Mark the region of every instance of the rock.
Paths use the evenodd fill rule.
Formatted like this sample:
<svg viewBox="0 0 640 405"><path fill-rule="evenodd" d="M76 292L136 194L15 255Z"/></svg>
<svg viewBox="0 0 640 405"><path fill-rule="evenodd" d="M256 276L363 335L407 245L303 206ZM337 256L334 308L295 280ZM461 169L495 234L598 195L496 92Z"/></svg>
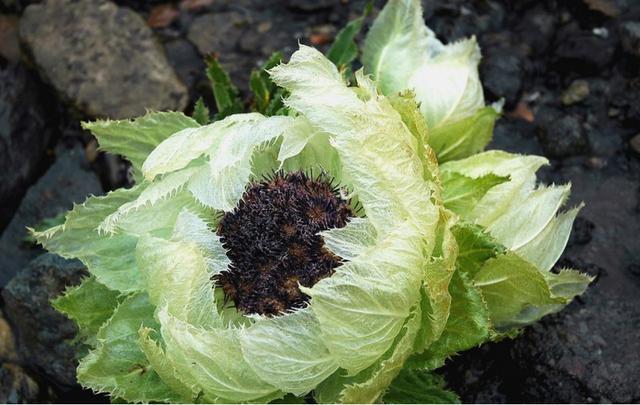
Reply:
<svg viewBox="0 0 640 405"><path fill-rule="evenodd" d="M520 369L528 369L530 373L523 382L523 398L545 398L545 402L557 403L600 402L629 403L640 398L640 384L629 384L629 377L637 374L640 369L640 340L634 332L640 327L640 308L605 292L596 283L582 298L583 303L576 302L563 313L547 318L538 328L528 328L522 338L515 341L512 356Z"/></svg>
<svg viewBox="0 0 640 405"><path fill-rule="evenodd" d="M595 227L594 223L580 216L575 219L570 237L569 244L585 245L589 243L592 239L592 235Z"/></svg>
<svg viewBox="0 0 640 405"><path fill-rule="evenodd" d="M164 47L169 61L179 78L187 87L192 92L199 78L203 76L205 71L205 65L203 59L198 53L194 46L189 41L182 39L178 39L165 42Z"/></svg>
<svg viewBox="0 0 640 405"><path fill-rule="evenodd" d="M533 50L535 54L540 55L544 54L547 50L552 42L555 33L558 17L553 14L546 11L544 6L539 6L526 12L522 17L522 21L518 26L518 31L524 42L528 44Z"/></svg>
<svg viewBox="0 0 640 405"><path fill-rule="evenodd" d="M628 53L636 57L640 57L640 22L636 21L630 21L623 23L620 27L620 33L622 45L623 49Z"/></svg>
<svg viewBox="0 0 640 405"><path fill-rule="evenodd" d="M240 13L233 11L231 12L220 12L204 14L196 18L189 27L188 38L198 49L202 55L208 55L214 53L223 58L230 52L234 50L244 28L248 23L247 19Z"/></svg>
<svg viewBox="0 0 640 405"><path fill-rule="evenodd" d="M512 153L527 154L542 154L542 150L536 136L536 125L523 119L506 116L497 121L494 132L494 136L487 149L501 149Z"/></svg>
<svg viewBox="0 0 640 405"><path fill-rule="evenodd" d="M18 351L22 364L46 376L48 381L59 387L73 388L76 384L75 371L77 365L76 356L76 349L69 341L75 337L77 329L74 323L51 307L50 301L62 293L66 287L79 284L82 278L88 275L83 264L77 260L68 260L54 254L47 253L34 260L7 284L2 294L6 307L7 315L14 326L17 337Z"/></svg>
<svg viewBox="0 0 640 405"><path fill-rule="evenodd" d="M17 362L17 355L16 351L15 342L12 329L5 319L1 310L0 313L0 365L4 362Z"/></svg>
<svg viewBox="0 0 640 405"><path fill-rule="evenodd" d="M629 145L633 151L639 155L640 155L640 133L630 139L629 144Z"/></svg>
<svg viewBox="0 0 640 405"><path fill-rule="evenodd" d="M42 73L63 97L84 113L98 117L123 118L141 115L147 110L183 110L187 102L187 90L168 63L165 54L142 18L128 8L118 6L108 1L78 0L50 0L44 4L31 5L25 11L20 24L20 35Z"/></svg>
<svg viewBox="0 0 640 405"><path fill-rule="evenodd" d="M50 106L46 101L47 93L36 76L19 64L8 63L4 68L0 64L0 233L10 219L21 198L28 186L45 167L47 160L44 155L46 148L53 136L52 128L57 124Z"/></svg>
<svg viewBox="0 0 640 405"><path fill-rule="evenodd" d="M582 30L577 29L574 25L570 25L558 31L558 40L557 45L554 51L554 59L555 65L560 71L592 75L590 74L598 75L611 63L614 54L615 48L612 38L599 36L590 31Z"/></svg>
<svg viewBox="0 0 640 405"><path fill-rule="evenodd" d="M101 195L103 191L96 175L84 168L84 151L80 148L68 151L62 150L56 161L36 184L29 189L12 220L0 238L0 256L2 260L0 264L0 289L31 260L43 251L33 246L27 246L23 241L27 234L26 226L35 226L45 219L54 217L72 208L73 203L82 203L89 194Z"/></svg>
<svg viewBox="0 0 640 405"><path fill-rule="evenodd" d="M307 12L311 12L320 10L330 8L338 4L338 0L289 0L287 4L289 8L296 10Z"/></svg>
<svg viewBox="0 0 640 405"><path fill-rule="evenodd" d="M560 158L577 155L587 152L589 148L588 141L585 135L580 121L577 117L570 115L566 115L559 118L553 119L542 124L538 129L538 136L541 144L546 155L553 158Z"/></svg>
<svg viewBox="0 0 640 405"><path fill-rule="evenodd" d="M234 11L229 12L218 12L205 14L197 17L189 27L188 38L197 48L202 56L214 54L218 59L222 66L229 74L233 83L242 90L246 92L250 72L256 65L256 57L252 55L244 55L237 52L239 39L245 37L245 29L249 22L246 16Z"/></svg>
<svg viewBox="0 0 640 405"><path fill-rule="evenodd" d="M522 59L510 48L499 47L497 48L490 48L486 50L482 61L480 65L480 71L482 83L485 90L492 99L498 99L504 97L506 102L507 106L513 106L518 100L522 84L522 78L524 74L524 65Z"/></svg>
<svg viewBox="0 0 640 405"><path fill-rule="evenodd" d="M18 62L21 56L20 52L18 36L18 29L19 21L16 16L12 16L0 15L0 57L12 62Z"/></svg>
<svg viewBox="0 0 640 405"><path fill-rule="evenodd" d="M581 102L589 96L590 91L588 82L584 80L574 80L570 85L561 95L561 102L567 106L575 104Z"/></svg>
<svg viewBox="0 0 640 405"><path fill-rule="evenodd" d="M4 364L0 364L0 403L35 403L39 402L39 388L36 382L18 365L8 363Z"/></svg>
<svg viewBox="0 0 640 405"><path fill-rule="evenodd" d="M640 398L640 386L629 382L630 376L634 376L640 368L640 342L635 332L640 325L640 308L608 294L597 284L591 286L585 295L558 314L546 317L539 323L526 328L524 333L514 340L488 344L464 353L450 360L443 371L450 385L461 397L463 403L518 403L537 402L554 403L633 402Z"/></svg>

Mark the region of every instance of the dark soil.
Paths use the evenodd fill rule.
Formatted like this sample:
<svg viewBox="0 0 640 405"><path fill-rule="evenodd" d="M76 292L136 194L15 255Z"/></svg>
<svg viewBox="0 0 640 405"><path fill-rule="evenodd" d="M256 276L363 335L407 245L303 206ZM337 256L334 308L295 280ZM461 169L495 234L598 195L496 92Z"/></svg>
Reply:
<svg viewBox="0 0 640 405"><path fill-rule="evenodd" d="M573 183L571 206L586 202L574 226L573 235L559 265L575 267L599 277L586 294L563 311L524 331L518 339L489 344L454 357L441 371L464 402L640 402L640 145L640 4L634 0L442 0L425 2L427 22L445 42L476 34L484 56L480 69L487 100L505 99L506 112L498 123L492 147L514 152L542 154L552 163L539 173L544 183ZM203 55L214 52L246 98L249 73L274 51L293 52L299 40L326 50L339 28L363 11L365 0L178 0L114 1L118 6L131 8L141 18L121 9L104 14L99 11L101 1L49 0L50 27L93 4L84 21L118 28L117 19L124 14L131 23L119 33L97 28L84 43L128 48L100 54L101 64L92 63L90 51L82 55L82 44L72 44L73 56L60 47L53 58L40 56L47 44L66 44L65 38L34 35L22 17L38 21L42 0L0 0L0 293L0 321L5 317L17 340L16 353L0 357L0 402L49 401L105 401L73 386L73 358L62 345L74 328L48 308L48 297L58 294L64 281L77 281L83 270L74 263L60 262L48 256L28 262L43 252L25 240L25 228L64 211L88 193L99 193L130 184L123 160L97 152L95 140L77 123L116 110L121 117L138 112L140 104L153 105L159 100L153 89L136 88L135 106L127 95L129 81L145 73L144 62L127 65L127 80L109 82L107 106L87 104L80 91L100 84L96 79L84 83L77 67L118 70L118 64L143 48L157 59L158 85L177 89L172 100L188 97L187 113L200 95L213 106L202 63ZM61 61L69 61L69 76L59 76ZM154 51L147 31L167 55ZM46 285L34 286L34 278L46 280ZM41 326L40 333L24 333ZM38 22L37 32L48 32Z"/></svg>

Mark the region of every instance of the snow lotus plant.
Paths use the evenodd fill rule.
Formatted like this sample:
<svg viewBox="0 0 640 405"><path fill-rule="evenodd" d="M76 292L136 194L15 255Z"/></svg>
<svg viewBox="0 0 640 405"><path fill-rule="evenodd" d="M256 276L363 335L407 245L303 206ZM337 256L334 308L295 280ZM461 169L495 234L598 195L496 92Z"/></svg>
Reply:
<svg viewBox="0 0 640 405"><path fill-rule="evenodd" d="M498 110L484 105L477 69L480 54L474 39L443 46L423 23L420 1L391 0L377 18L365 42L364 69L355 73L355 85L348 85L334 64L313 48L301 45L288 62L271 68L268 74L285 96L286 115L238 113L205 125L178 112L152 113L131 121L100 121L86 124L105 150L125 156L132 164L137 185L89 199L69 212L63 224L35 234L40 243L53 252L82 260L92 275L54 302L54 306L76 321L88 352L80 361L77 378L83 386L128 402L255 402L315 400L319 402L449 402L457 400L433 371L455 353L516 333L518 329L556 311L584 290L592 279L574 270L551 271L565 246L578 208L558 213L568 197L569 186L537 186L535 172L546 159L497 151L481 152L489 140Z"/></svg>

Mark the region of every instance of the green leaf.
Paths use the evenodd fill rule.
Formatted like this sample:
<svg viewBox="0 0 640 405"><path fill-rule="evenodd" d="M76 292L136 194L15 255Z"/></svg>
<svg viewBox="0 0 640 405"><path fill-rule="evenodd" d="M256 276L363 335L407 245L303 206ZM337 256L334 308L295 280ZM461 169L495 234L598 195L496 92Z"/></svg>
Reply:
<svg viewBox="0 0 640 405"><path fill-rule="evenodd" d="M413 356L409 361L410 364L431 370L441 367L447 359L457 353L477 346L489 339L491 327L488 310L478 289L467 279L467 275L457 270L453 276L449 285L449 292L451 296L451 303L449 316L444 330L441 336L424 352Z"/></svg>
<svg viewBox="0 0 640 405"><path fill-rule="evenodd" d="M272 318L260 319L251 326L241 331L239 336L243 354L247 362L261 379L285 392L292 393L299 396L308 393L338 368L335 360L324 344L318 320L308 307L297 311Z"/></svg>
<svg viewBox="0 0 640 405"><path fill-rule="evenodd" d="M96 281L95 277L91 277L83 280L80 285L67 289L63 294L52 301L52 306L57 310L76 322L78 326L80 334L85 342L93 347L97 345L96 336L101 326L112 316L114 311L120 302L119 293L110 289Z"/></svg>
<svg viewBox="0 0 640 405"><path fill-rule="evenodd" d="M127 297L117 308L113 316L99 331L97 336L98 346L82 359L78 367L78 380L84 387L89 388L97 392L107 392L112 396L121 398L130 402L180 402L181 398L175 394L171 390L151 367L139 344L138 330L143 326L148 327L157 327L154 318L154 306L149 303L146 294L141 293Z"/></svg>
<svg viewBox="0 0 640 405"><path fill-rule="evenodd" d="M504 252L505 248L497 242L479 226L467 223L458 223L452 230L455 236L458 245L457 268L462 272L466 274L469 278L473 278L487 260L496 256Z"/></svg>
<svg viewBox="0 0 640 405"><path fill-rule="evenodd" d="M143 286L139 273L136 267L134 254L137 241L137 237L123 233L111 235L100 234L97 230L104 219L118 209L122 205L136 199L143 188L139 186L130 189L120 189L112 192L102 197L90 197L84 204L75 206L67 215L65 223L45 231L33 233L37 240L46 249L66 258L79 258L100 283L110 289L122 292L128 292L139 291Z"/></svg>
<svg viewBox="0 0 640 405"><path fill-rule="evenodd" d="M534 266L512 252L508 252L488 260L473 279L474 286L480 289L489 310L491 320L498 331L505 331L512 328L524 326L536 321L545 315L559 310L568 301L563 298L554 296L542 273Z"/></svg>
<svg viewBox="0 0 640 405"><path fill-rule="evenodd" d="M369 1L366 6L362 16L351 21L343 28L339 31L333 43L327 52L326 57L332 62L342 71L349 67L353 61L358 57L358 49L355 38L361 31L364 20L371 12L373 5L371 1Z"/></svg>
<svg viewBox="0 0 640 405"><path fill-rule="evenodd" d="M372 74L379 84L383 94L391 95L410 88L409 81L415 70L425 62L429 56L428 50L436 36L425 25L420 1L406 0L389 0L373 23L366 37L363 51L362 60L366 73Z"/></svg>
<svg viewBox="0 0 640 405"><path fill-rule="evenodd" d="M201 97L195 102L194 110L192 115L195 120L201 125L205 125L209 124L211 120L210 117L210 112L207 106L206 106L202 97Z"/></svg>
<svg viewBox="0 0 640 405"><path fill-rule="evenodd" d="M443 172L441 176L444 206L465 219L468 219L465 214L469 213L476 205L481 198L492 188L509 180L509 178L495 175L496 174L488 174L477 178L473 178L454 172Z"/></svg>
<svg viewBox="0 0 640 405"><path fill-rule="evenodd" d="M215 116L215 120L220 120L230 115L243 112L244 106L238 90L233 84L227 72L222 67L215 57L207 57L206 60L207 67L206 72L212 87L217 109Z"/></svg>
<svg viewBox="0 0 640 405"><path fill-rule="evenodd" d="M34 233L41 232L56 226L61 225L65 222L66 213L61 213L53 217L46 218L41 221L32 228ZM36 245L37 241L32 232L30 232L21 239L22 242L29 245Z"/></svg>
<svg viewBox="0 0 640 405"><path fill-rule="evenodd" d="M281 63L283 56L281 52L275 52L259 69L253 70L250 76L250 88L253 94L254 102L253 106L254 110L268 116L273 115L283 106L281 89L276 86L268 75L267 71Z"/></svg>
<svg viewBox="0 0 640 405"><path fill-rule="evenodd" d="M547 281L553 295L558 297L562 297L567 299L571 299L578 295L582 294L594 279L593 277L575 270L569 269L561 269L558 273L544 272L543 275Z"/></svg>
<svg viewBox="0 0 640 405"><path fill-rule="evenodd" d="M93 122L83 122L81 126L95 135L100 145L100 149L112 153L121 155L132 163L135 181L138 182L142 180L141 169L143 163L147 157L160 143L171 135L186 128L192 128L200 126L195 120L179 112L150 112L144 116L131 120L100 120Z"/></svg>
<svg viewBox="0 0 640 405"><path fill-rule="evenodd" d="M456 394L446 388L444 378L438 375L429 372L425 370L417 370L403 369L400 374L393 382L382 400L386 403L441 404L460 403L460 401Z"/></svg>
<svg viewBox="0 0 640 405"><path fill-rule="evenodd" d="M492 106L487 106L476 111L473 115L459 120L447 122L437 127L431 129L429 141L431 146L436 152L439 161L443 162L460 159L470 156L482 151L492 139L495 122L501 113Z"/></svg>

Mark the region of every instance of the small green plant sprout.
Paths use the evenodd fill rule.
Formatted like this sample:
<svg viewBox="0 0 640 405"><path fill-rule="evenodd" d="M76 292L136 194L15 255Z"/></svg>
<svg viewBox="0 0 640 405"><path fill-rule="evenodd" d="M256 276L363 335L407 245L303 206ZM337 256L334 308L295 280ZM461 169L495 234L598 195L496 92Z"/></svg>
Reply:
<svg viewBox="0 0 640 405"><path fill-rule="evenodd" d="M355 71L351 85L344 74L357 52L342 38L344 53L330 52L331 59L303 44L285 64L275 57L251 77L254 112L244 113L226 75L212 59L207 70L216 85L217 113L213 122L201 101L193 119L178 112L152 112L135 120L85 122L106 151L124 156L133 164L136 186L89 199L68 213L64 223L34 234L49 251L82 260L92 275L55 301L54 306L76 321L89 351L77 369L78 381L86 387L128 402L201 402L222 403L314 400L320 402L455 402L457 398L434 372L452 355L490 341L516 336L519 329L561 309L586 288L592 278L571 269L552 270L566 244L579 207L558 213L569 195L569 185L536 186L536 170L548 162L542 157L485 150L500 106L485 106L478 74L479 49L473 38L444 46L425 25L419 0L391 0L378 16L366 38L363 54L364 70ZM361 20L348 30L359 31Z"/></svg>

